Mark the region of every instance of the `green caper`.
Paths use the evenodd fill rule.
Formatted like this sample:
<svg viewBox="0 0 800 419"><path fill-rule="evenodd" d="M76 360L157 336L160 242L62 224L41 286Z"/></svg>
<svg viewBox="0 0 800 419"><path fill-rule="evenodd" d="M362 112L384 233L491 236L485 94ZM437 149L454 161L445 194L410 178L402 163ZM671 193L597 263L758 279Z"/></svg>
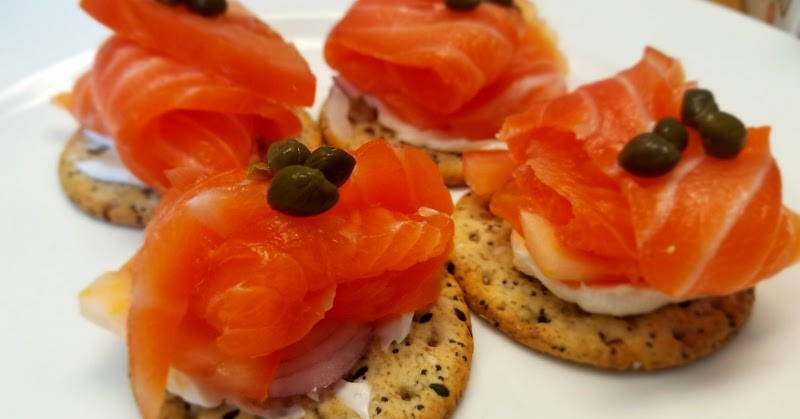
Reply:
<svg viewBox="0 0 800 419"><path fill-rule="evenodd" d="M269 146L266 157L266 161L271 169L276 173L283 168L292 165L303 165L306 161L311 153L309 149L303 144L296 140L291 139L275 142Z"/></svg>
<svg viewBox="0 0 800 419"><path fill-rule="evenodd" d="M255 162L250 165L248 171L247 178L255 180L263 180L267 179L272 176L273 173L270 169L267 163L263 162Z"/></svg>
<svg viewBox="0 0 800 419"><path fill-rule="evenodd" d="M679 121L671 117L665 117L657 122L653 130L654 133L659 135L671 142L680 151L684 151L688 144L688 133L684 125Z"/></svg>
<svg viewBox="0 0 800 419"><path fill-rule="evenodd" d="M479 6L482 0L445 0L445 4L449 9L457 11L467 11L472 10Z"/></svg>
<svg viewBox="0 0 800 419"><path fill-rule="evenodd" d="M187 0L189 9L193 12L207 17L211 17L219 15L223 13L227 10L227 0Z"/></svg>
<svg viewBox="0 0 800 419"><path fill-rule="evenodd" d="M657 134L651 133L645 133L637 136L627 143L618 156L618 163L626 170L635 175L645 177L653 177L660 176L668 172L677 165L680 159L681 155L680 151L668 140Z"/></svg>
<svg viewBox="0 0 800 419"><path fill-rule="evenodd" d="M707 154L722 159L728 159L735 158L745 146L747 134L745 126L737 117L725 112L719 111L704 114L699 121L699 129L702 139L703 146Z"/></svg>
<svg viewBox="0 0 800 419"><path fill-rule="evenodd" d="M290 165L278 171L270 183L267 194L267 200L270 206L277 211L292 216L310 216L320 214L330 209L338 202L339 192L335 185L326 180L322 172L316 169L299 165Z"/></svg>
<svg viewBox="0 0 800 419"><path fill-rule="evenodd" d="M306 166L318 169L324 174L327 180L337 186L341 186L348 179L352 172L356 163L355 158L343 150L338 148L324 146L316 149L305 162Z"/></svg>
<svg viewBox="0 0 800 419"><path fill-rule="evenodd" d="M697 127L699 118L705 113L719 110L718 106L715 101L713 94L709 90L703 89L688 89L684 94L682 103L681 114L681 118L684 123L690 126Z"/></svg>

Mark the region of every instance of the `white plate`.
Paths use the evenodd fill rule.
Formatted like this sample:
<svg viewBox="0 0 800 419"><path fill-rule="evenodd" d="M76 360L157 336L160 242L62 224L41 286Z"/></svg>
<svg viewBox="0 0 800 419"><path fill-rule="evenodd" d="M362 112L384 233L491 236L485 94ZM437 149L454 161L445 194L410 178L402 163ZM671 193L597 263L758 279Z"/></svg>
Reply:
<svg viewBox="0 0 800 419"><path fill-rule="evenodd" d="M70 205L59 188L55 169L59 152L76 124L63 112L49 105L47 99L56 91L68 88L72 79L91 61L88 52L44 69L0 92L0 193L3 215L0 219L0 265L3 269L0 297L0 387L4 417L135 418L137 414L127 382L124 344L78 316L77 291L102 271L119 266L137 247L142 234L137 230L114 227L86 217ZM455 417L460 418L540 417L714 417L737 418L798 416L797 392L800 388L800 323L797 310L800 293L800 270L797 266L758 287L756 309L742 333L718 354L687 367L661 373L625 374L602 372L550 359L519 346L476 317L474 327L476 349L470 384ZM648 44L682 59L688 76L713 89L721 104L751 125L773 125L773 150L783 170L785 203L800 210L800 45L789 36L719 8L697 1L539 0L541 12L560 35L560 44L570 61L572 85L606 76L635 62ZM326 92L330 73L320 56L322 41L333 21L331 4L320 1L278 6L252 1L251 6L302 49L319 78L319 94ZM17 51L14 70L54 53L47 49L5 47L15 38L3 37L3 51ZM97 27L74 26L70 30L88 34L69 45L78 49L86 40L103 34ZM301 11L311 3L324 8L287 16L287 11ZM29 39L30 46L46 46L46 39ZM55 10L74 11L48 1Z"/></svg>

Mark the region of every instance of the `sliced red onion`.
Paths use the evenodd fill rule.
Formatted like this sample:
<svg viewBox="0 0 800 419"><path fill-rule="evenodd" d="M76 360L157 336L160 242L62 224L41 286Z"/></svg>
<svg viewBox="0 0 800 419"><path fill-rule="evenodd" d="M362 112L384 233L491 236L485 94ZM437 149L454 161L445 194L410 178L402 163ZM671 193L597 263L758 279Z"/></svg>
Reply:
<svg viewBox="0 0 800 419"><path fill-rule="evenodd" d="M369 324L341 323L329 320L323 320L314 327L306 337L285 349L284 355L275 375L269 391L269 397L284 397L305 394L317 389L326 387L337 381L363 356L372 339L373 326Z"/></svg>

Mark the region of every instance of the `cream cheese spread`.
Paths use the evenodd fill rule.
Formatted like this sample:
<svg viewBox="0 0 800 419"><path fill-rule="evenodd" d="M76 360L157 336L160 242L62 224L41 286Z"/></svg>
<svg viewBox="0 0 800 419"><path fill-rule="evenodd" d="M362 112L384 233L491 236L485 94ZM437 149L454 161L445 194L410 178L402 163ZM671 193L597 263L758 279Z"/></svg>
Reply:
<svg viewBox="0 0 800 419"><path fill-rule="evenodd" d="M528 252L523 238L517 232L512 232L511 243L514 259L514 265L519 271L539 279L548 290L561 299L578 304L583 310L593 313L620 316L640 314L650 312L670 303L681 302L656 290L628 285L621 285L597 287L589 286L582 283L578 288L572 288L557 280L551 279L544 275Z"/></svg>
<svg viewBox="0 0 800 419"><path fill-rule="evenodd" d="M88 129L84 129L83 134L89 143L89 150L93 152L90 158L83 159L76 162L76 166L79 171L91 178L98 181L119 183L144 188L149 187L128 170L122 162L111 138L102 135Z"/></svg>
<svg viewBox="0 0 800 419"><path fill-rule="evenodd" d="M374 340L377 339L383 352L388 352L389 348L392 343L400 343L407 337L410 332L414 313L412 312L397 316L388 320L381 322L376 329Z"/></svg>
<svg viewBox="0 0 800 419"><path fill-rule="evenodd" d="M364 93L339 77L331 88L327 110L329 125L335 136L342 138L352 138L352 127L348 119L348 115L350 107L350 98L362 97L367 104L377 110L377 121L382 125L394 131L398 140L416 146L444 152L461 152L472 150L507 149L507 144L496 139L472 140L452 135L442 131L421 129L405 122L390 110L378 99Z"/></svg>
<svg viewBox="0 0 800 419"><path fill-rule="evenodd" d="M371 388L369 384L365 382L352 383L341 379L332 386L332 390L337 398L344 404L350 408L355 412L363 419L369 419L369 404L371 397Z"/></svg>

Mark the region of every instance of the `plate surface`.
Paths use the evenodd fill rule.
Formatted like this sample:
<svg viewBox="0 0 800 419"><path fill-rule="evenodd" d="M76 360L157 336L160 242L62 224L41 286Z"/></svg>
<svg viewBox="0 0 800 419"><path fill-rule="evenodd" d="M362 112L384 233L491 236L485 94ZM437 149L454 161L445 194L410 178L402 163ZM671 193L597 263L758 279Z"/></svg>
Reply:
<svg viewBox="0 0 800 419"><path fill-rule="evenodd" d="M107 33L80 13L72 2L47 2L50 9L43 21L32 19L45 1L23 2L1 19L4 68L0 76L0 194L3 203L0 221L0 261L3 267L0 318L3 344L0 353L0 392L5 402L3 417L138 418L127 380L124 343L78 316L77 292L95 276L122 263L138 248L141 231L110 226L87 217L72 207L60 190L55 169L59 152L76 125L67 114L49 105L48 99L57 91L68 89L72 81L91 61L91 50ZM560 362L525 349L476 318L474 330L476 346L471 381L455 418L568 417L618 418L665 417L795 417L800 409L796 395L800 385L800 323L797 319L797 300L800 296L800 267L795 267L758 287L756 309L742 333L718 354L684 368L651 374L623 374L603 372ZM539 0L540 11L557 33L571 66L571 86L607 76L634 63L648 44L683 60L687 76L712 89L726 109L742 117L748 125L772 125L772 148L784 175L784 200L788 206L800 210L800 107L800 44L789 36L732 12L695 0L645 1ZM327 92L331 73L321 57L322 41L347 1L252 2L246 2L301 49L318 77L318 100ZM71 29L58 39L51 38L62 26ZM48 15L61 17L56 26Z"/></svg>

